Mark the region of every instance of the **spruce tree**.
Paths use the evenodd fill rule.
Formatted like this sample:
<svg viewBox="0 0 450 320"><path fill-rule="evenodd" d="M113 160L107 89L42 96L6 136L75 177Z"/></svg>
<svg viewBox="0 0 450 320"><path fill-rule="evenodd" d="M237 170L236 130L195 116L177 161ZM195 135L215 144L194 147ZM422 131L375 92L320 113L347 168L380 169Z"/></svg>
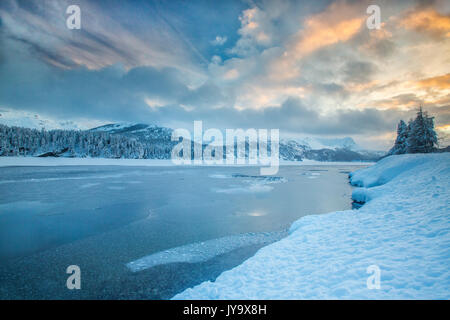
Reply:
<svg viewBox="0 0 450 320"><path fill-rule="evenodd" d="M407 149L408 128L408 127L404 121L402 120L401 119L397 127L397 137L393 147L391 149L388 154L393 155L398 154L402 154L406 153Z"/></svg>
<svg viewBox="0 0 450 320"><path fill-rule="evenodd" d="M424 149L426 153L434 152L436 149L437 144L438 146L438 141L437 134L434 129L434 117L430 117L427 112L424 113L425 123L424 145Z"/></svg>
<svg viewBox="0 0 450 320"><path fill-rule="evenodd" d="M434 151L437 143L437 136L434 130L434 118L429 116L423 112L421 106L417 113L416 119L414 121L410 121L409 128L409 132L407 140L407 153L429 153Z"/></svg>

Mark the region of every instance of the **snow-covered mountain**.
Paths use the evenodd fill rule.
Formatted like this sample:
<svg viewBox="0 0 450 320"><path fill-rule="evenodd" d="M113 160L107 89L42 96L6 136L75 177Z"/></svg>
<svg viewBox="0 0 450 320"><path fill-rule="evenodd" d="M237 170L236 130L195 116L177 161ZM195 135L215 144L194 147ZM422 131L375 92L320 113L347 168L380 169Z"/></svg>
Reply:
<svg viewBox="0 0 450 320"><path fill-rule="evenodd" d="M297 138L289 137L285 137L281 139L281 143L288 144L296 144L304 146L310 149L316 150L323 149L338 149L359 150L363 148L359 147L351 137L337 138L321 138L307 137Z"/></svg>
<svg viewBox="0 0 450 320"><path fill-rule="evenodd" d="M110 134L117 134L136 138L140 141L152 141L156 142L161 141L170 141L173 130L169 128L146 124L140 123L127 123L119 123L109 124L94 128L93 128L88 131L95 132L106 132Z"/></svg>
<svg viewBox="0 0 450 320"><path fill-rule="evenodd" d="M366 150L357 145L353 139L349 137L328 139L322 138L302 137L304 138L285 138L280 140L280 156L283 160L300 161L303 159L308 159L320 161L367 161L376 160L385 154L383 153ZM115 124L110 124L91 129L91 131L96 131L107 132L111 134L118 134L133 137L144 143L149 143L159 145L167 149L175 144L171 140L172 129L158 126L139 123L117 123ZM170 158L170 151L167 157Z"/></svg>
<svg viewBox="0 0 450 320"><path fill-rule="evenodd" d="M10 127L14 126L19 127L35 129L41 129L52 130L56 129L71 130L82 130L86 128L72 121L59 121L44 117L38 114L24 111L19 111L10 109L0 108L0 124L2 124Z"/></svg>
<svg viewBox="0 0 450 320"><path fill-rule="evenodd" d="M337 138L321 138L305 137L303 138L283 138L280 142L280 156L286 160L290 160L307 159L321 161L365 161L376 160L383 156L385 152L366 150L357 145L351 137Z"/></svg>
<svg viewBox="0 0 450 320"><path fill-rule="evenodd" d="M7 126L1 130L3 140L9 142L8 146L3 146L0 155L43 155L81 157L89 156L93 157L134 158L147 158L170 159L172 149L177 142L171 141L172 129L158 126L140 123L113 123L104 125L87 130L73 130L73 128L78 129L76 125L71 128L72 122L57 123L41 119L37 116L17 118L17 122L12 121L14 117L10 114L6 117L2 115L3 119L8 119ZM279 147L280 158L284 160L299 161L306 159L321 161L372 161L382 157L382 153L364 150L360 147L349 137L334 139L328 139L304 137L304 138L281 139ZM8 128L12 125L38 129L46 128L46 132L30 131ZM55 127L59 130L47 130ZM60 126L67 125L67 129Z"/></svg>
<svg viewBox="0 0 450 320"><path fill-rule="evenodd" d="M354 140L350 137L345 137L343 138L318 138L317 140L319 141L324 145L329 148L338 149L346 149L355 151L356 150L361 150L362 148L356 144Z"/></svg>

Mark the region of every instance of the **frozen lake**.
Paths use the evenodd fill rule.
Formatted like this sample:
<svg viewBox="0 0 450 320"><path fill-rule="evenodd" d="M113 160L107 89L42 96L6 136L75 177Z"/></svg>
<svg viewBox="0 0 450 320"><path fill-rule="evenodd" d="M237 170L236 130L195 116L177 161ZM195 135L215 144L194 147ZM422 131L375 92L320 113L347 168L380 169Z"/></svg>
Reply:
<svg viewBox="0 0 450 320"><path fill-rule="evenodd" d="M133 167L111 166L7 167L0 169L0 298L58 298L71 299L134 298L167 299L186 288L217 277L220 273L237 265L256 252L260 247L283 237L292 222L305 215L323 213L351 208L351 187L348 183L347 173L363 166L357 165L282 166L276 176L265 177L259 176L259 168L249 167ZM78 265L81 269L82 290L67 290L65 269L70 265Z"/></svg>

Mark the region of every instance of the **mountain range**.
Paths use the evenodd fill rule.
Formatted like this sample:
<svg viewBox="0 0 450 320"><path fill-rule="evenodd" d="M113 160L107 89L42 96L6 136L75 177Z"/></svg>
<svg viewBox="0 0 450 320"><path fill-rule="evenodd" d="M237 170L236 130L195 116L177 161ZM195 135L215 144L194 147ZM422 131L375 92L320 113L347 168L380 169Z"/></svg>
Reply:
<svg viewBox="0 0 450 320"><path fill-rule="evenodd" d="M171 141L173 129L159 126L140 123L112 123L88 129L71 121L56 121L47 119L33 113L9 110L0 110L0 123L8 127L19 127L50 131L84 132L90 136L84 140L97 141L104 140L105 135L119 138L111 141L120 141L120 145L115 152L95 151L87 150L84 141L82 146L76 146L75 140L81 142L82 138L62 139L60 144L53 143L32 147L26 155L40 156L45 155L79 157L90 156L113 157L136 157L166 159L171 157L170 151L177 142ZM351 137L337 138L317 138L307 137L297 138L285 136L280 141L279 148L280 160L301 161L305 159L320 161L374 161L383 156L385 152L366 150L357 145ZM17 155L22 153L12 150L3 151L2 155ZM131 146L136 149L131 152L117 152ZM21 141L31 132L20 131ZM101 141L103 149L107 148L112 139L108 139L105 147ZM24 149L24 147L11 145L10 148ZM65 145L69 140L71 145ZM9 131L10 135L15 133Z"/></svg>
<svg viewBox="0 0 450 320"><path fill-rule="evenodd" d="M386 152L378 151L366 150L357 145L353 139L349 137L328 139L326 138L317 138L307 137L305 138L284 138L280 140L279 148L280 158L284 160L299 161L306 159L320 161L373 161L378 159L383 156ZM106 132L110 134L116 134L134 138L141 142L163 145L166 146L175 144L171 141L172 129L158 126L139 123L113 123L90 129L91 132Z"/></svg>

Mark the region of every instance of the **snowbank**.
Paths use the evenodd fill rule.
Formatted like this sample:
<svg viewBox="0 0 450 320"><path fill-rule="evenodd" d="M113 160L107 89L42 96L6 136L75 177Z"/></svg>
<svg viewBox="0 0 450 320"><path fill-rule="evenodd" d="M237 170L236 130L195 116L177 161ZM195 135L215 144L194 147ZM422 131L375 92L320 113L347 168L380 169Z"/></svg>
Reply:
<svg viewBox="0 0 450 320"><path fill-rule="evenodd" d="M306 216L292 224L289 236L261 249L252 257L239 266L223 273L213 282L206 282L176 295L173 299L423 299L450 299L450 153L439 154L390 156L371 167L354 172L351 176L351 182L364 188L355 189L354 196L368 202L359 210L335 212L327 214ZM368 274L367 267L375 265L381 270L380 289L368 289L367 280L373 273Z"/></svg>

